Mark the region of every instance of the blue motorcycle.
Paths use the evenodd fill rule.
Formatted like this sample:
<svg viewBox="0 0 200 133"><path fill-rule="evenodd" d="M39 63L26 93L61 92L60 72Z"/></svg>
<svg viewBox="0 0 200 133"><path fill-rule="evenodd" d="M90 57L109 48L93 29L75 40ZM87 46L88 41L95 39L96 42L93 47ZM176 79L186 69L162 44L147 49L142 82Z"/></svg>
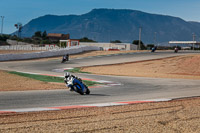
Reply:
<svg viewBox="0 0 200 133"><path fill-rule="evenodd" d="M153 47L151 52L155 52L157 49L156 45L155 47Z"/></svg>
<svg viewBox="0 0 200 133"><path fill-rule="evenodd" d="M81 79L72 75L65 77L64 81L65 81L67 87L70 88L70 91L74 91L82 95L87 94L89 95L90 93L90 91L87 86L83 83Z"/></svg>

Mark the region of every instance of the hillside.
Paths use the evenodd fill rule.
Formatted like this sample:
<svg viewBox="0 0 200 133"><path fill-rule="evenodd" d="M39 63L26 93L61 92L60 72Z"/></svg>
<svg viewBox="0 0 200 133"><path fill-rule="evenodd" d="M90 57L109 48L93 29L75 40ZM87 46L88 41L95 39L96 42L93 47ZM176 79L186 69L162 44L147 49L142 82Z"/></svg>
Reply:
<svg viewBox="0 0 200 133"><path fill-rule="evenodd" d="M142 41L146 43L154 43L154 37L156 31L156 42L167 42L173 40L192 40L192 33L199 34L200 32L200 23L196 22L187 22L180 18L169 16L164 15L152 14L134 10L120 9L94 9L88 13L80 15L66 15L62 16L50 15L46 15L32 20L24 26L22 32L22 36L26 37L27 36L31 36L37 31L42 31L46 30L49 33L70 33L70 37L74 39L74 38L78 38L87 37L97 41L102 42L113 40L120 40L123 42L131 42L138 39L139 27L142 27Z"/></svg>

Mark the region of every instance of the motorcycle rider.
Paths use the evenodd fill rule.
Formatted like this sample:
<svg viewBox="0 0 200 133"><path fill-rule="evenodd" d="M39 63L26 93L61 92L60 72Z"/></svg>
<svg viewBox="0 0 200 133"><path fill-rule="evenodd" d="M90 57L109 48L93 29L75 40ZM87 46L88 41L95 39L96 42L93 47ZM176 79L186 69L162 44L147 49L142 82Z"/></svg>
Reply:
<svg viewBox="0 0 200 133"><path fill-rule="evenodd" d="M71 80L73 85L77 84L81 86L82 92L85 93L86 91L86 89L84 85L83 84L81 79L73 75L72 75L68 72L64 74L65 78L64 79L65 84L66 82L66 86L71 90L69 91L74 91L74 87L73 86L68 84L69 80L70 82Z"/></svg>
<svg viewBox="0 0 200 133"><path fill-rule="evenodd" d="M66 62L64 61L69 61L69 55L67 54L65 55L64 55L62 59L62 63Z"/></svg>
<svg viewBox="0 0 200 133"><path fill-rule="evenodd" d="M153 47L151 52L155 52L157 50L157 46L155 46Z"/></svg>
<svg viewBox="0 0 200 133"><path fill-rule="evenodd" d="M178 51L178 47L175 47L174 52L177 53Z"/></svg>
<svg viewBox="0 0 200 133"><path fill-rule="evenodd" d="M68 72L64 74L64 78L65 76L64 81L66 84L66 85L70 90L71 91L75 90L71 87L69 86L68 85L68 81L72 80L72 75L71 77L70 72L69 74Z"/></svg>

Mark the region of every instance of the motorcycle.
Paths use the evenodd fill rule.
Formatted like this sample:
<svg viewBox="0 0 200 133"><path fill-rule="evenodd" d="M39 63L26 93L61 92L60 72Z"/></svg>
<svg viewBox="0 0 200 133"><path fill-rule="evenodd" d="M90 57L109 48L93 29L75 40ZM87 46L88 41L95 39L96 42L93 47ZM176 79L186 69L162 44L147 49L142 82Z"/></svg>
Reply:
<svg viewBox="0 0 200 133"><path fill-rule="evenodd" d="M155 52L157 48L158 47L153 47L151 52Z"/></svg>
<svg viewBox="0 0 200 133"><path fill-rule="evenodd" d="M68 55L64 55L62 59L61 63L63 63L67 61L69 61L69 55L67 54Z"/></svg>
<svg viewBox="0 0 200 133"><path fill-rule="evenodd" d="M74 91L82 95L86 94L89 95L90 94L90 90L88 88L82 81L83 80L79 78L72 75L64 79L65 82L67 87L70 88L70 91Z"/></svg>
<svg viewBox="0 0 200 133"><path fill-rule="evenodd" d="M175 54L176 53L178 52L178 48L176 47L174 50Z"/></svg>

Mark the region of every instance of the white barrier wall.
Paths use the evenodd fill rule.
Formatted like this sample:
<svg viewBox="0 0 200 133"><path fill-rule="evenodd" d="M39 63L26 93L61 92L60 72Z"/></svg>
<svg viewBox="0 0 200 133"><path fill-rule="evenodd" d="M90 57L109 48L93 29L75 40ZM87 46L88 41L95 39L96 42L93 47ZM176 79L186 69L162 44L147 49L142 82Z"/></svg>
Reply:
<svg viewBox="0 0 200 133"><path fill-rule="evenodd" d="M19 42L15 40L13 40L7 39L6 42L11 45L33 45L35 44L31 44L24 42Z"/></svg>
<svg viewBox="0 0 200 133"><path fill-rule="evenodd" d="M17 54L0 54L0 61L5 61L20 60L33 59L40 58L51 57L62 56L66 54L75 54L87 51L97 50L101 50L100 49L99 47L89 46L75 46L73 47L66 48L64 49L54 50L38 52L31 53Z"/></svg>
<svg viewBox="0 0 200 133"><path fill-rule="evenodd" d="M6 40L9 45L10 43L10 46L0 46L0 50L30 50L28 51L33 50L44 50L42 51L47 50L60 49L62 48L60 48L54 44L55 45L50 44L46 44L46 45L42 47L38 45L27 43L23 42L19 42L15 40L12 40L8 39Z"/></svg>

